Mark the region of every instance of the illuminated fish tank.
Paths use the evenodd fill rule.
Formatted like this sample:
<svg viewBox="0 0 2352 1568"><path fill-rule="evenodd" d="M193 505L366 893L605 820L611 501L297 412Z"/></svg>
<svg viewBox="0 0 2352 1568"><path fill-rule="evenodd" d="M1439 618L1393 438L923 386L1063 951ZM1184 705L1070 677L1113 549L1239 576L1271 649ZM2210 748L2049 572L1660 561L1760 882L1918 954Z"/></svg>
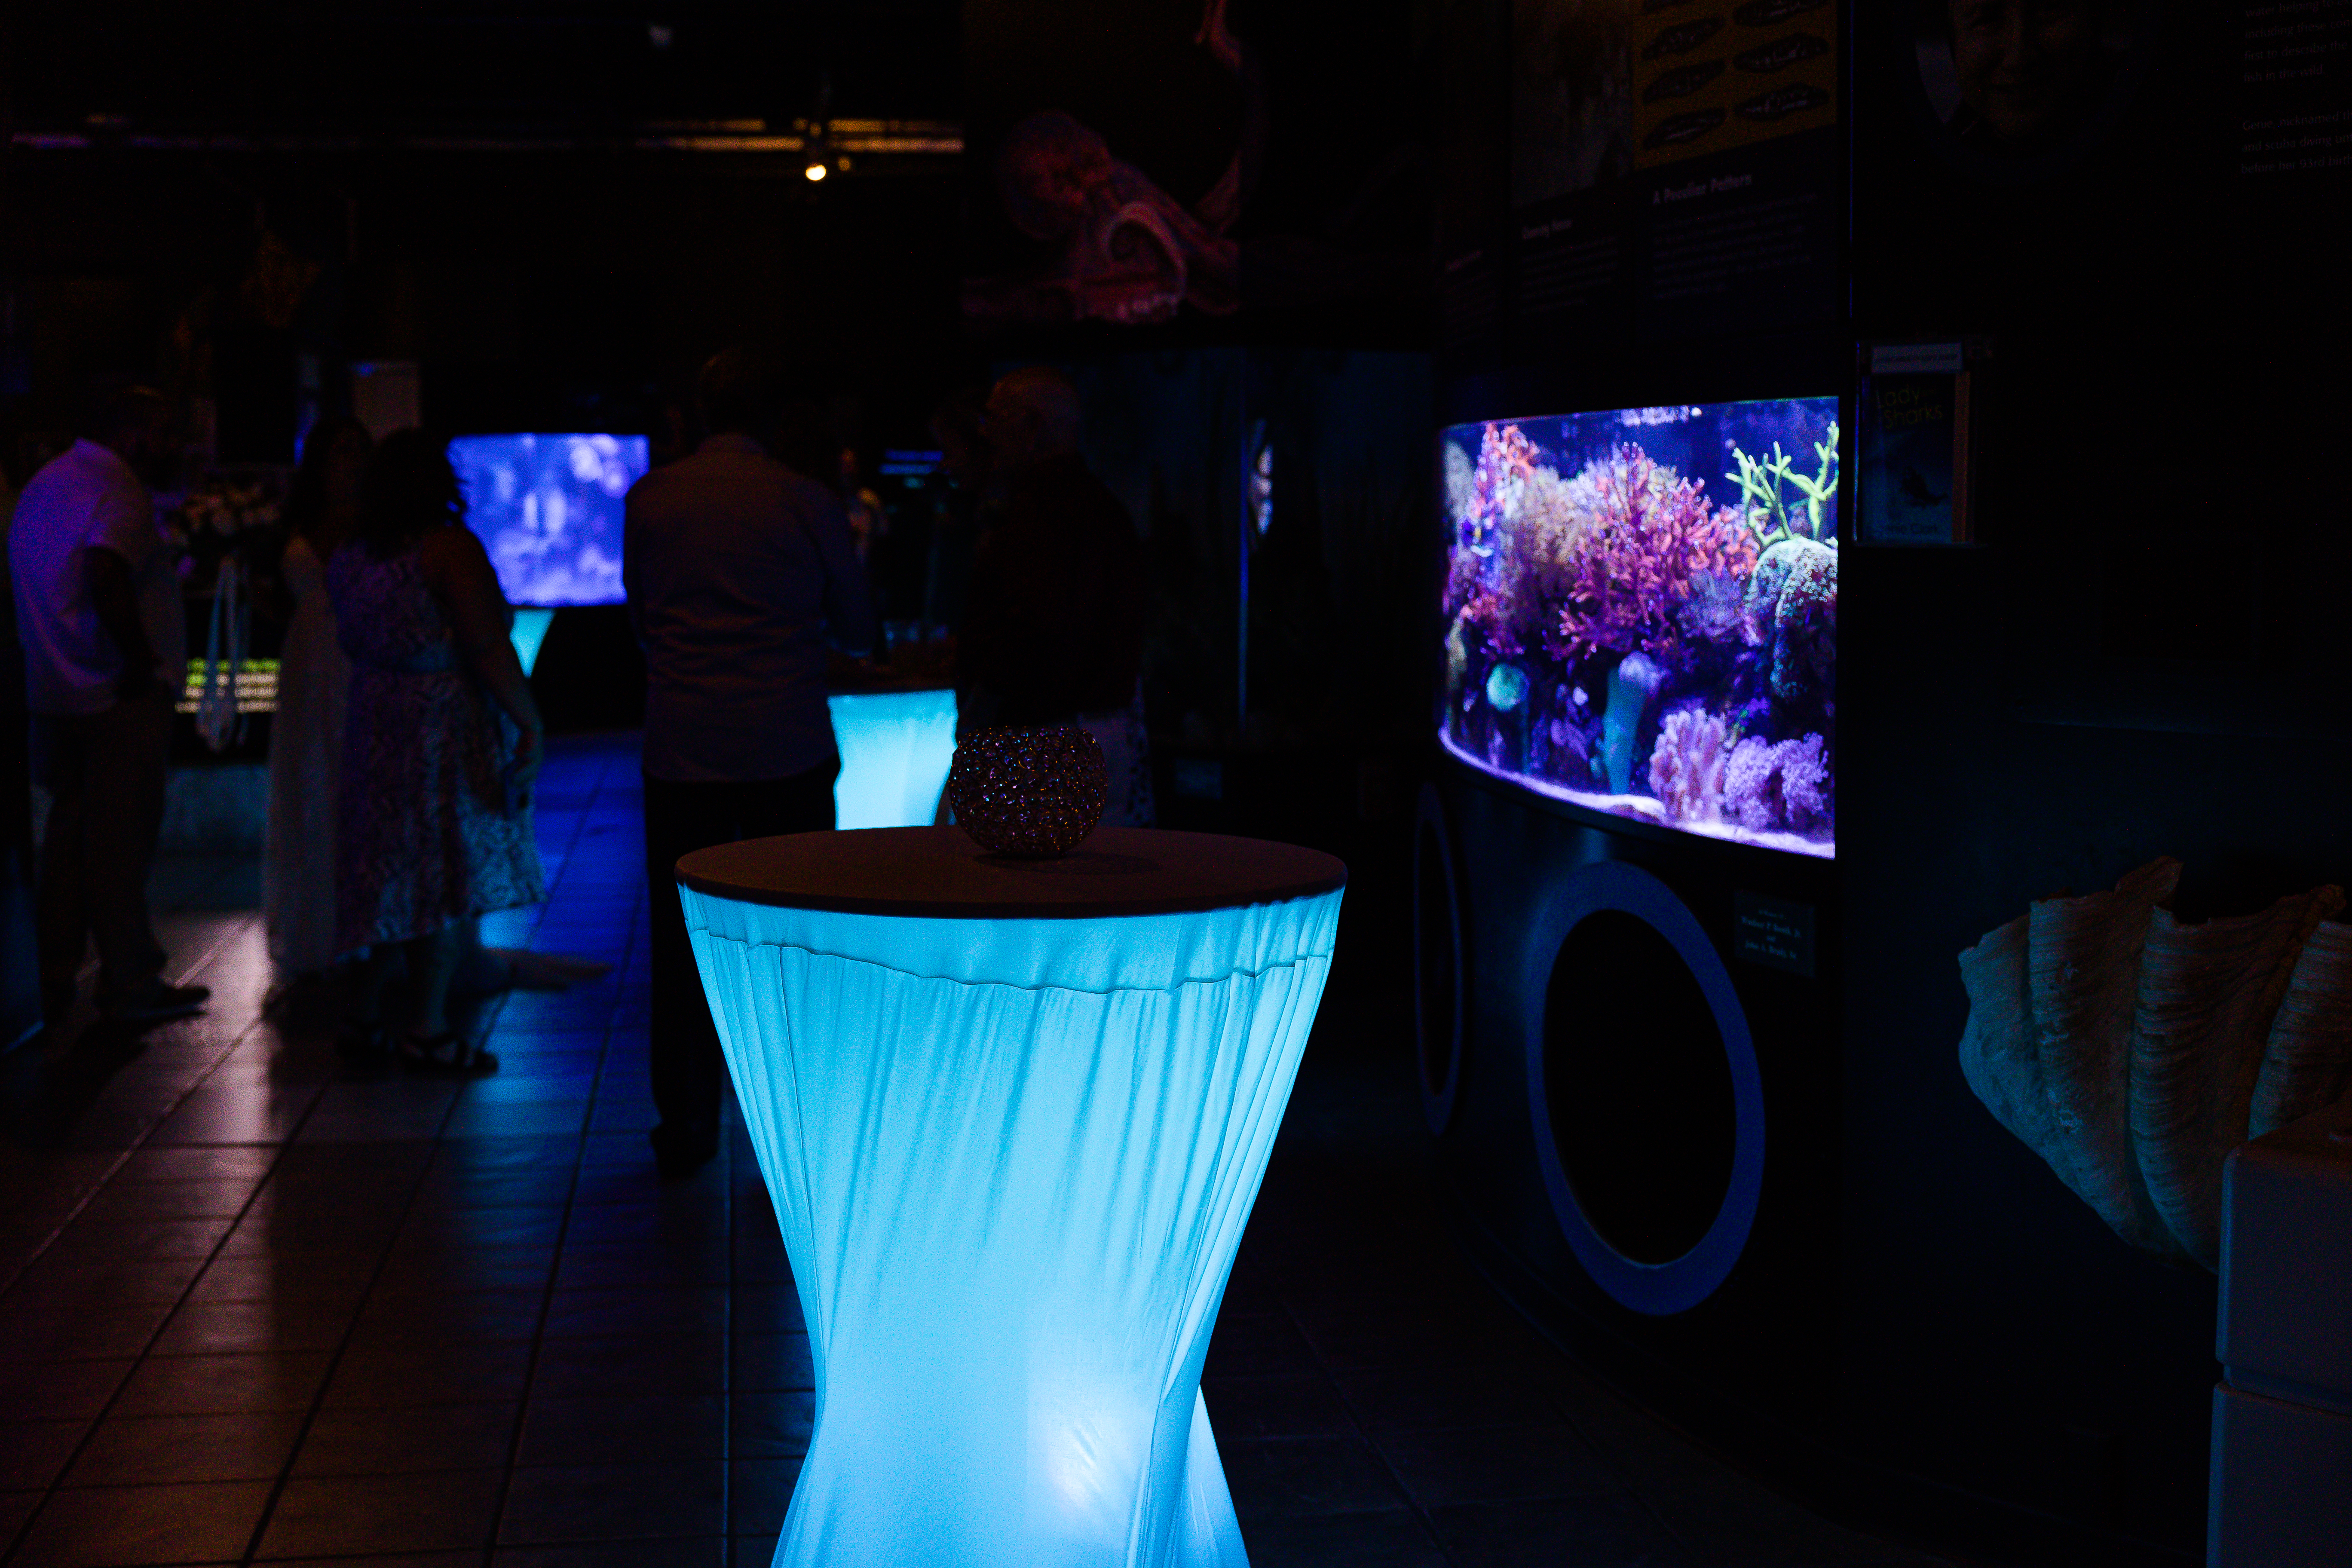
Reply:
<svg viewBox="0 0 2352 1568"><path fill-rule="evenodd" d="M1834 855L1839 425L1836 397L1619 410L1462 425L1444 431L1441 450L1448 533L1442 744L1464 763L1548 797L1687 833L1825 858Z"/></svg>
<svg viewBox="0 0 2352 1568"><path fill-rule="evenodd" d="M603 434L512 434L460 437L450 441L448 454L467 499L467 521L485 545L509 605L551 607L621 603L625 598L622 572L624 498L630 485L649 469L647 437Z"/></svg>

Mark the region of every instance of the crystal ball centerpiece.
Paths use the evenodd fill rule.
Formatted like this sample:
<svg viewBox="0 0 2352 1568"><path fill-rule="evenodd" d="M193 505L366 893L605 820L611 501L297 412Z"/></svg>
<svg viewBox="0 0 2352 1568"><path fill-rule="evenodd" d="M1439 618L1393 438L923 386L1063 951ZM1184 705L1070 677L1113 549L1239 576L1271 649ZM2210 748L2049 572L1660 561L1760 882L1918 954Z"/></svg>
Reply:
<svg viewBox="0 0 2352 1568"><path fill-rule="evenodd" d="M1091 733L1076 724L1027 729L986 729L964 737L955 752L946 792L957 825L987 851L1016 858L1050 858L1065 855L1093 832L1100 821L1108 797L1108 768L1098 743Z"/></svg>

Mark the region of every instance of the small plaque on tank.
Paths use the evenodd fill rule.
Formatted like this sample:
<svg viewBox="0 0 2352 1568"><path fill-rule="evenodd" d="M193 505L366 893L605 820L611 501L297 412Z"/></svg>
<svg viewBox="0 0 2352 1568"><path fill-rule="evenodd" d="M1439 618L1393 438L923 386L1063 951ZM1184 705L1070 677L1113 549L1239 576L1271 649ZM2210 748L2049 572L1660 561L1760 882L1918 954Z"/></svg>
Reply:
<svg viewBox="0 0 2352 1568"><path fill-rule="evenodd" d="M1815 909L1811 905L1739 890L1735 892L1734 952L1739 959L1812 978L1815 973Z"/></svg>

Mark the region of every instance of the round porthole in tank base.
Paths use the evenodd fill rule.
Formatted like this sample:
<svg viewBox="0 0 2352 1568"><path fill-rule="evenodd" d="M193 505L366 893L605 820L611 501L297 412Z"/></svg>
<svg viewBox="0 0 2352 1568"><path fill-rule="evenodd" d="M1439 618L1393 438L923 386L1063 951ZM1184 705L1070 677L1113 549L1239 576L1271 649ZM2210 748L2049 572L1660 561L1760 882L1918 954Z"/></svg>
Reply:
<svg viewBox="0 0 2352 1568"><path fill-rule="evenodd" d="M1433 1136L1442 1135L1451 1119L1462 1068L1465 994L1463 921L1454 858L1442 799L1434 786L1424 784L1420 795L1415 836L1413 880L1416 1055L1424 1115Z"/></svg>
<svg viewBox="0 0 2352 1568"><path fill-rule="evenodd" d="M1527 996L1545 998L1526 1020L1526 1051L1534 1140L1548 1194L1567 1242L1591 1279L1623 1307L1657 1317L1690 1310L1716 1291L1740 1258L1757 1214L1764 1157L1764 1111L1759 1072L1747 1020L1721 957L1689 909L1655 876L1623 862L1597 862L1570 872L1529 938Z"/></svg>

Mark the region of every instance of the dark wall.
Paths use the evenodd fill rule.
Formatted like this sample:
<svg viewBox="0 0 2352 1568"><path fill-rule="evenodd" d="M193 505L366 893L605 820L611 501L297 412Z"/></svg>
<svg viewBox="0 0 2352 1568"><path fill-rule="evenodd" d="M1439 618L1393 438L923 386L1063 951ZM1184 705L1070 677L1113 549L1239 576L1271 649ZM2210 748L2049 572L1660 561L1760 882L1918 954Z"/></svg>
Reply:
<svg viewBox="0 0 2352 1568"><path fill-rule="evenodd" d="M571 0L564 5L415 5L401 0L343 0L335 5L184 5L173 0L91 0L86 5L11 7L0 69L17 123L44 130L79 127L90 114L135 127L301 132L425 126L608 132L654 120L764 118L780 126L803 115L837 113L911 118L951 113L958 73L953 5L940 0L818 0L789 5L684 5L649 8L625 0Z"/></svg>
<svg viewBox="0 0 2352 1568"><path fill-rule="evenodd" d="M694 367L719 346L751 336L773 341L876 425L875 442L920 429L932 396L960 373L952 289L952 175L948 172L808 184L794 157L549 150L239 154L90 150L13 153L1 269L31 321L28 377L15 396L0 389L0 416L20 428L69 424L75 404L95 380L130 374L219 400L224 457L290 458L300 355L313 359L321 403L334 406L352 360L420 360L427 421L451 429L588 427L661 433L667 407L688 401ZM273 299L261 279L292 277Z"/></svg>
<svg viewBox="0 0 2352 1568"><path fill-rule="evenodd" d="M1965 340L1976 346L1974 550L1843 549L1839 868L1845 909L1844 1219L1835 1387L1838 1460L1908 1473L1920 1510L2023 1520L2019 1509L2088 1529L2117 1552L2187 1561L2201 1551L2214 1283L2130 1250L1974 1100L1956 1062L1967 1006L1954 955L2041 896L2100 888L2158 854L2185 859L2184 913L2234 912L2352 872L2345 795L2352 752L2340 596L2352 516L2333 456L2352 409L2339 374L2351 318L2330 222L2351 193L2336 131L2298 152L2275 122L2352 110L2341 37L2280 68L2273 7L2107 5L2075 100L2023 140L2003 142L1922 83L1944 5L1842 7L1850 74L1836 168L1810 174L1839 205L1834 310L1753 291L1741 316L1679 339L1664 318L1546 304L1553 326L1531 330L1539 235L1507 203L1507 4L1458 0L1446 18L1447 203L1443 204L1440 416L1453 418L1854 388L1858 343ZM2032 1550L2021 1523L2003 1549Z"/></svg>
<svg viewBox="0 0 2352 1568"><path fill-rule="evenodd" d="M2137 8L2119 80L2076 133L2028 152L1959 145L1920 109L1915 32L1897 6L1857 10L1853 296L1860 339L1976 337L1990 354L1977 405L1979 552L1851 551L1843 696L1848 718L1841 852L1851 901L1850 1109L1853 1332L1843 1375L1858 1441L1917 1469L2194 1552L2201 1546L2214 1283L2128 1249L1974 1101L1952 1051L1967 1015L1951 955L2041 896L2100 888L2160 853L2185 860L2184 913L2238 912L2352 871L2345 659L2336 601L2352 516L2328 453L2352 404L2326 363L2343 348L2344 299L2313 268L2330 243L2309 217L2341 203L2341 175L2242 174L2242 125L2265 113L2234 7Z"/></svg>
<svg viewBox="0 0 2352 1568"><path fill-rule="evenodd" d="M1147 700L1156 731L1202 746L1308 747L1350 756L1396 753L1415 744L1429 668L1395 628L1418 614L1424 576L1418 543L1431 505L1424 422L1431 394L1427 356L1403 353L1232 347L1105 356L1070 363L1087 405L1087 460L1127 505L1146 537L1152 567L1154 627L1146 654ZM1249 635L1247 695L1240 684L1244 470L1261 445L1272 452L1271 521L1247 542Z"/></svg>
<svg viewBox="0 0 2352 1568"><path fill-rule="evenodd" d="M1007 132L1033 113L1064 113L1099 134L1112 158L1175 208L1199 216L1232 251L1230 272L1193 258L1192 275L1223 277L1216 306L1198 295L1151 328L1081 308L1079 317L1099 330L1087 350L1110 352L1111 338L1211 342L1287 341L1412 351L1425 347L1433 173L1431 61L1434 16L1425 0L1209 5L1201 0L1122 0L1110 5L966 0L964 242L976 331L1012 343L1056 317L1034 301L1016 307L1004 293L1011 285L1106 271L1086 248L1025 234L1012 221L996 159ZM1236 67L1202 43L1205 16L1220 16L1243 63ZM1202 201L1228 179L1239 201L1221 215ZM1138 199L1128 184L1100 211ZM1131 259L1137 237L1108 248Z"/></svg>

